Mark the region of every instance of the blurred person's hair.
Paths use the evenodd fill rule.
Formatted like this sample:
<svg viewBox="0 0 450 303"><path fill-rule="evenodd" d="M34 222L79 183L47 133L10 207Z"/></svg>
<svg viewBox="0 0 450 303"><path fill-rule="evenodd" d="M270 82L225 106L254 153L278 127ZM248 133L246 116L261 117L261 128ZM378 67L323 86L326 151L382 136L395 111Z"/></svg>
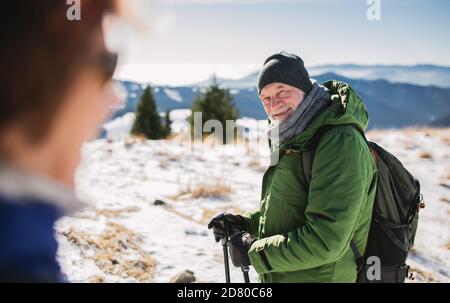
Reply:
<svg viewBox="0 0 450 303"><path fill-rule="evenodd" d="M65 15L69 7L65 0L10 0L3 2L0 14L1 21L0 30L1 47L0 52L0 139L9 125L16 124L22 126L30 140L37 142L43 138L51 127L53 118L60 107L72 81L80 70L89 63L98 45L95 41L101 32L103 17L107 14L117 12L117 0L81 0L81 21L69 21Z"/></svg>

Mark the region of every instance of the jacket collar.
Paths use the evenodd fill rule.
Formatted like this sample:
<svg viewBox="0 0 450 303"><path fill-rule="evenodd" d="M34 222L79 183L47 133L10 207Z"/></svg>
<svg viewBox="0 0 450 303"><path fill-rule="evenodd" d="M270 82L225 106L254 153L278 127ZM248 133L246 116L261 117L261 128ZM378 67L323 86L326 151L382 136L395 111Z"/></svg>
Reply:
<svg viewBox="0 0 450 303"><path fill-rule="evenodd" d="M60 209L64 215L70 215L82 209L85 205L85 203L79 200L72 189L48 177L2 162L0 162L0 194L13 199L16 203L27 203L30 199L39 201L43 203L52 205Z"/></svg>

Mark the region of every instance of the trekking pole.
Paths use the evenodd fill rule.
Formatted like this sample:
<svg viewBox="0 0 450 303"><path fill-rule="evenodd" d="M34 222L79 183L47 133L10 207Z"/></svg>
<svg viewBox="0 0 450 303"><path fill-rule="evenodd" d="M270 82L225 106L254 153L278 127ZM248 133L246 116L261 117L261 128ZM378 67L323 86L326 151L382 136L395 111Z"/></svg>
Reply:
<svg viewBox="0 0 450 303"><path fill-rule="evenodd" d="M248 256L243 250L242 244L238 244L243 240L242 235L245 233L242 231L233 235L230 239L230 250L234 251L231 254L231 258L233 262L233 263L236 267L240 267L243 274L244 279L244 283L250 283L249 273L250 269L250 261ZM235 242L236 238L237 237L239 238L237 242ZM233 259L236 258L236 255L238 255L237 260ZM232 250L232 246L234 249ZM237 249L235 248L238 247Z"/></svg>
<svg viewBox="0 0 450 303"><path fill-rule="evenodd" d="M227 248L228 240L228 232L227 227L225 221L223 222L225 229L225 239L224 237L221 241L223 248L224 261L225 273L226 283L230 283L230 271L228 253L228 246Z"/></svg>
<svg viewBox="0 0 450 303"><path fill-rule="evenodd" d="M242 273L243 271L244 281L246 283L250 283L249 274L249 270L251 269L247 266L243 266L242 268L241 266Z"/></svg>

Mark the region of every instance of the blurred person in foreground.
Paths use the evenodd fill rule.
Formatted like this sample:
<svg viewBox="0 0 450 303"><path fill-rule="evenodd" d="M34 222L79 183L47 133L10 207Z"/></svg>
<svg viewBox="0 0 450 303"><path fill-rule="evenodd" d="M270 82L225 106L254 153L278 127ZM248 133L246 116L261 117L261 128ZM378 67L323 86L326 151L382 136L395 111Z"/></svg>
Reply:
<svg viewBox="0 0 450 303"><path fill-rule="evenodd" d="M54 224L61 216L70 214L80 209L83 205L74 195L74 176L81 157L80 150L83 143L96 137L101 125L110 113L110 109L121 100L113 92L111 81L117 61L117 55L107 50L104 40L103 26L104 16L117 14L118 4L114 0L91 0L81 1L81 21L69 21L65 15L69 6L63 0L42 0L38 1L9 1L2 4L0 33L2 45L0 51L0 109L0 281L17 282L65 282L56 258L57 250L54 228Z"/></svg>

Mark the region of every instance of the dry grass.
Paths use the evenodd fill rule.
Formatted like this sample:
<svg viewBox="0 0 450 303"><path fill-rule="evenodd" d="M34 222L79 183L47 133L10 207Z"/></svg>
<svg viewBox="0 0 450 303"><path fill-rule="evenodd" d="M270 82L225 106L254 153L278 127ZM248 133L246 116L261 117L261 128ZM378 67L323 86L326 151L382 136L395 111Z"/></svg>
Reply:
<svg viewBox="0 0 450 303"><path fill-rule="evenodd" d="M122 217L130 213L136 212L140 210L140 208L138 207L124 207L126 208L116 209L96 209L95 212L97 216L103 216L109 218L113 218Z"/></svg>
<svg viewBox="0 0 450 303"><path fill-rule="evenodd" d="M124 141L124 146L126 149L130 149L132 147L137 143L141 143L146 141L147 140L145 136L141 135L130 135L130 137L127 137Z"/></svg>
<svg viewBox="0 0 450 303"><path fill-rule="evenodd" d="M438 200L445 203L450 203L450 199L446 197L442 197Z"/></svg>
<svg viewBox="0 0 450 303"><path fill-rule="evenodd" d="M370 137L371 140L375 140L376 141L377 139L385 137L387 134L397 132L401 132L405 130L406 129L372 129L368 131L367 130L366 135Z"/></svg>
<svg viewBox="0 0 450 303"><path fill-rule="evenodd" d="M262 172L265 171L266 167L264 167L259 159L252 159L248 162L247 166L252 169Z"/></svg>
<svg viewBox="0 0 450 303"><path fill-rule="evenodd" d="M232 191L230 186L218 182L212 185L202 184L201 184L197 186L191 191L192 197L196 199L203 198L217 198L224 199L228 198L230 194Z"/></svg>
<svg viewBox="0 0 450 303"><path fill-rule="evenodd" d="M412 271L413 270L416 280L419 276L421 280L428 283L435 282L439 282L437 278L431 273L418 268L413 266L411 266Z"/></svg>
<svg viewBox="0 0 450 303"><path fill-rule="evenodd" d="M442 141L448 146L450 146L450 138L445 137L447 138L442 138Z"/></svg>
<svg viewBox="0 0 450 303"><path fill-rule="evenodd" d="M409 143L404 143L405 148L409 150L415 150L419 148L419 146L418 145L414 143L408 142Z"/></svg>
<svg viewBox="0 0 450 303"><path fill-rule="evenodd" d="M418 133L423 133L425 136L430 137L438 137L442 139L450 138L450 128L440 128L420 127L407 127L400 130L405 134L409 136L409 135L413 135Z"/></svg>
<svg viewBox="0 0 450 303"><path fill-rule="evenodd" d="M181 159L179 154L168 153L164 153L166 154L159 160L159 167L165 169L168 167L169 163L174 162L176 162Z"/></svg>
<svg viewBox="0 0 450 303"><path fill-rule="evenodd" d="M397 129L399 130L385 129L373 129L367 132L367 134L371 139L375 141L379 138L381 138L386 135L386 132L400 132L409 137L416 135L417 133L421 133L428 137L434 137L439 138L448 145L450 145L450 128L440 128L418 127L406 127L408 128Z"/></svg>
<svg viewBox="0 0 450 303"><path fill-rule="evenodd" d="M128 138L126 138L125 143L131 143L133 144L137 142L142 142L147 140L146 136L142 134L130 134L130 137Z"/></svg>
<svg viewBox="0 0 450 303"><path fill-rule="evenodd" d="M134 278L141 282L149 281L153 278L154 272L156 265L154 258L150 256L144 256L138 259L130 260L118 260L115 255L105 252L101 252L96 255L94 259L97 266L103 271L107 274L112 275L119 276L123 278Z"/></svg>
<svg viewBox="0 0 450 303"><path fill-rule="evenodd" d="M195 160L195 161L202 162L206 161L205 160L205 158L201 155L195 155L193 156Z"/></svg>
<svg viewBox="0 0 450 303"><path fill-rule="evenodd" d="M450 185L445 182L441 182L440 181L439 186L449 189L450 189Z"/></svg>
<svg viewBox="0 0 450 303"><path fill-rule="evenodd" d="M182 154L171 152L168 150L159 150L155 152L154 151L154 155L159 158L158 159L159 163L159 167L164 169L167 168L170 162L178 162L180 159Z"/></svg>
<svg viewBox="0 0 450 303"><path fill-rule="evenodd" d="M170 198L174 200L181 199L186 199L190 198L195 199L205 198L228 199L232 191L231 187L218 181L218 182L212 184L208 184L202 183L197 185L193 187L190 184L176 194L170 197Z"/></svg>
<svg viewBox="0 0 450 303"><path fill-rule="evenodd" d="M431 153L430 153L426 151L422 151L419 155L420 158L425 159L432 159L432 157Z"/></svg>
<svg viewBox="0 0 450 303"><path fill-rule="evenodd" d="M165 140L170 141L176 141L178 140L180 135L178 134L177 134L172 133L168 135L165 139Z"/></svg>
<svg viewBox="0 0 450 303"><path fill-rule="evenodd" d="M124 226L116 223L109 222L104 232L98 236L93 236L85 232L78 231L72 228L62 234L67 238L69 242L79 247L83 250L94 249L94 254L92 258L97 266L106 274L118 276L124 278L133 278L141 282L149 281L153 278L156 267L156 260L141 249L140 244L143 240L138 235ZM99 277L90 277L95 280ZM99 282L104 281L103 277Z"/></svg>
<svg viewBox="0 0 450 303"><path fill-rule="evenodd" d="M124 217L129 214L135 212L139 211L141 209L138 207L124 207L126 208L114 209L105 209L89 208L87 212L83 212L75 216L80 219L92 220L96 220L98 216L102 216L108 218L119 218Z"/></svg>

